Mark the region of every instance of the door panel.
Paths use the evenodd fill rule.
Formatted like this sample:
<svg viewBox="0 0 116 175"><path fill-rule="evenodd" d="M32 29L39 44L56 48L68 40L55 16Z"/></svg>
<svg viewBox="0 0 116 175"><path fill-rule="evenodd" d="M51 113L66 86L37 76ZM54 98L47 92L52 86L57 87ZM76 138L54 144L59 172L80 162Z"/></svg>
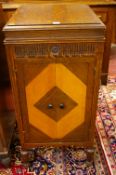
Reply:
<svg viewBox="0 0 116 175"><path fill-rule="evenodd" d="M58 61L58 58L53 61L48 62L44 60L41 64L36 60L29 61L29 62L25 59L16 61L17 71L17 78L18 84L22 84L23 88L19 89L19 99L26 103L23 107L20 103L20 106L22 108L26 107L25 112L22 113L23 116L22 117L28 127L24 126L25 134L25 142L30 143L42 143L62 141L65 142L88 141L89 135L89 128L91 117L92 96L93 84L94 77L92 72L94 67L94 58L87 59L89 58L77 58L71 59L67 61ZM23 111L25 109L20 109Z"/></svg>

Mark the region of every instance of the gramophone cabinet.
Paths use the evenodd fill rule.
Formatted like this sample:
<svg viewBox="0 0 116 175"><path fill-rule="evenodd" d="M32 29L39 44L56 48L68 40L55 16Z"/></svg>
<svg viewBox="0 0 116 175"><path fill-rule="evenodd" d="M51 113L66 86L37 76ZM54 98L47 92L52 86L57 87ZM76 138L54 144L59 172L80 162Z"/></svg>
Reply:
<svg viewBox="0 0 116 175"><path fill-rule="evenodd" d="M102 60L104 48L104 44L105 26L89 7L86 5L80 5L76 3L48 3L44 4L34 4L21 6L14 14L4 28L5 38L5 43L11 81L15 104L16 114L20 137L23 148L29 148L41 145L76 145L80 147L92 147L93 145L97 102L101 71Z"/></svg>

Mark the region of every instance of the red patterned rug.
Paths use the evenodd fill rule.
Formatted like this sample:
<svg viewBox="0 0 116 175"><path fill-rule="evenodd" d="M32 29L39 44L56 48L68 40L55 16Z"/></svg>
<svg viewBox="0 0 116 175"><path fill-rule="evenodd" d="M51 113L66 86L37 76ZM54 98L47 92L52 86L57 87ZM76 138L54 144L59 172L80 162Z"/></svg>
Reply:
<svg viewBox="0 0 116 175"><path fill-rule="evenodd" d="M101 159L102 164L103 164L103 170L105 174L107 169L107 175L115 175L116 173L116 76L110 76L108 81L108 85L106 86L101 86L99 93L98 106L97 116L96 123L96 130L97 130L96 134L96 138L98 149L99 155L101 151L102 156ZM102 157L105 157L106 162L104 162L102 161L104 158ZM97 164L96 162L96 167L98 167ZM98 170L99 172L99 167Z"/></svg>
<svg viewBox="0 0 116 175"><path fill-rule="evenodd" d="M86 150L73 147L69 147L65 148L63 147L59 148L49 147L42 147L36 148L26 151L21 151L21 147L15 145L18 145L18 142L11 145L11 155L10 153L11 159L10 168L5 169L4 167L0 167L0 175L25 175L29 174L44 175L116 175L116 76L109 77L108 86L101 86L99 93L98 106L96 123L95 144L95 151L94 162L87 160Z"/></svg>

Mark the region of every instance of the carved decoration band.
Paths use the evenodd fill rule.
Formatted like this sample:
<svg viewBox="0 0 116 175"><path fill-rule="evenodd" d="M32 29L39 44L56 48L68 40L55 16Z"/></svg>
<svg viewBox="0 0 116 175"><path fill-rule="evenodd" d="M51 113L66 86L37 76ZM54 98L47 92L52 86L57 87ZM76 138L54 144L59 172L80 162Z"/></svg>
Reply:
<svg viewBox="0 0 116 175"><path fill-rule="evenodd" d="M62 43L57 43L47 44L41 43L43 44L36 44L20 45L16 45L15 48L15 54L16 58L29 58L46 57L72 57L84 55L95 55L95 45L91 43L66 43L68 44Z"/></svg>

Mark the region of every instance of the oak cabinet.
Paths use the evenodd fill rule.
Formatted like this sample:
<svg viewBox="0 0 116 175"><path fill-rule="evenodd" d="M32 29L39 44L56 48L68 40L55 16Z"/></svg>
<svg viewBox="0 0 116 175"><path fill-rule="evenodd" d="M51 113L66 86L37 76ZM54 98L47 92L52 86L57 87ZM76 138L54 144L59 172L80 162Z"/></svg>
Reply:
<svg viewBox="0 0 116 175"><path fill-rule="evenodd" d="M104 48L104 36L105 28L103 24L88 6L84 5L79 5L76 3L59 3L53 4L49 4L29 5L23 6L19 8L4 28L5 36L5 41L7 53L7 57L15 102L17 120L19 128L21 143L24 148L28 148L40 145L62 145L73 144L78 146L93 147L95 122L97 98L100 80L102 60ZM24 10L26 13L26 17L23 12Z"/></svg>
<svg viewBox="0 0 116 175"><path fill-rule="evenodd" d="M96 7L92 7L92 8L95 12L97 15L102 21L106 26L106 30L105 37L106 38L104 50L103 60L102 65L102 69L101 80L102 84L106 85L107 84L108 74L109 63L110 59L111 47L111 43L114 42L112 37L114 32L115 26L114 27L115 21L115 16L114 11L115 13L115 8L112 7L114 6L110 6L108 7L104 5L104 6L102 5L101 7L97 6Z"/></svg>
<svg viewBox="0 0 116 175"><path fill-rule="evenodd" d="M9 148L11 143L12 137L14 131L15 119L13 112L7 108L6 99L6 94L8 94L7 90L5 89L9 89L3 84L4 77L8 76L7 71L7 66L4 65L7 63L5 59L5 48L2 43L2 46L1 44L3 41L4 36L3 35L2 28L4 25L4 17L1 5L0 3L0 159L1 157L1 156L6 155L4 156L8 155Z"/></svg>
<svg viewBox="0 0 116 175"><path fill-rule="evenodd" d="M15 117L14 112L8 111L2 111L0 108L0 156L8 156L9 151L12 138L13 138L13 134L15 125Z"/></svg>

